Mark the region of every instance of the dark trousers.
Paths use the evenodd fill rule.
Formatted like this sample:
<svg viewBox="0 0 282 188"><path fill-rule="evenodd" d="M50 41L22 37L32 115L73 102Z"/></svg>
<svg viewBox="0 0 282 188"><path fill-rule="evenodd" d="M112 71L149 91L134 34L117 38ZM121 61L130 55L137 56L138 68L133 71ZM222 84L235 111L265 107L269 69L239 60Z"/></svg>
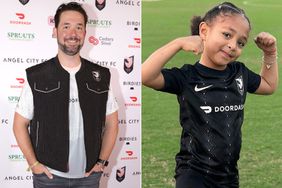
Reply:
<svg viewBox="0 0 282 188"><path fill-rule="evenodd" d="M99 188L99 183L102 173L103 172L92 173L89 177L81 178L65 178L54 175L53 174L53 179L49 179L45 174L33 174L33 184L34 188Z"/></svg>
<svg viewBox="0 0 282 188"><path fill-rule="evenodd" d="M176 176L176 188L239 188L238 176L237 176L233 178L224 179L220 178L210 175L206 174L202 174L202 173L192 169L190 169Z"/></svg>

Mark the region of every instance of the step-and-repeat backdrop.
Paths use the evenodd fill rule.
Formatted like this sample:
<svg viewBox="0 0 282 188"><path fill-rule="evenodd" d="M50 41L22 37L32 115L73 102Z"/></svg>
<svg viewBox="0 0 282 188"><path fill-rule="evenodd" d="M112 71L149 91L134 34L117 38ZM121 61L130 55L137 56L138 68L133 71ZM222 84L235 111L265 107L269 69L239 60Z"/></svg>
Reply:
<svg viewBox="0 0 282 188"><path fill-rule="evenodd" d="M111 84L115 95L119 105L119 132L115 147L110 159L110 163L104 172L101 181L101 188L136 188L141 187L141 78L140 74L141 64L141 0L74 0L82 4L87 11L89 18L87 25L87 33L82 51L81 56L93 62L109 68L112 74L112 79ZM13 188L32 187L32 177L31 173L26 171L27 167L26 161L16 142L12 129L13 123L14 110L19 98L22 88L26 81L25 69L53 57L57 54L57 40L52 37L52 30L54 26L54 21L53 17L58 6L62 3L69 2L64 0L49 1L43 0L14 0L1 3L0 22L0 102L0 182L1 188Z"/></svg>

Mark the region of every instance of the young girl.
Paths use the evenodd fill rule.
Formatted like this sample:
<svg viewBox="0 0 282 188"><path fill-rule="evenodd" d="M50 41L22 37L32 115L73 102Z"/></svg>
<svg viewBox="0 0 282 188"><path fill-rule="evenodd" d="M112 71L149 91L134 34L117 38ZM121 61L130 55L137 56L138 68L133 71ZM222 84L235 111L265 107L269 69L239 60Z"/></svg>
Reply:
<svg viewBox="0 0 282 188"><path fill-rule="evenodd" d="M180 107L180 123L182 127L181 146L180 151L176 156L176 188L239 187L239 181L237 165L241 146L241 128L243 121L243 113L247 92L266 95L271 94L276 90L278 83L278 76L276 40L273 36L265 32L260 33L255 39L255 43L263 52L263 62L260 75L249 70L243 63L236 61L247 42L251 28L249 20L243 10L228 2L224 2L208 11L203 18L199 17L193 17L191 26L192 36L177 38L153 53L142 65L142 81L144 85L160 91L176 94ZM181 68L163 69L164 65L180 50L191 52L195 54L201 54L200 60L193 65L186 64Z"/></svg>

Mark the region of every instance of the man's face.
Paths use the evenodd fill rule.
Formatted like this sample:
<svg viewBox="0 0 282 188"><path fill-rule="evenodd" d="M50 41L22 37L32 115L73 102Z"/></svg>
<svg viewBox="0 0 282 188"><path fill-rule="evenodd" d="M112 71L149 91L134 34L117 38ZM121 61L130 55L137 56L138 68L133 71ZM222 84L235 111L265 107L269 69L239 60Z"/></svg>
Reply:
<svg viewBox="0 0 282 188"><path fill-rule="evenodd" d="M79 52L83 45L86 33L83 15L76 11L66 11L62 13L60 17L60 21L57 28L54 28L53 33L53 34L57 39L58 45L60 50L67 55L72 56L76 55Z"/></svg>

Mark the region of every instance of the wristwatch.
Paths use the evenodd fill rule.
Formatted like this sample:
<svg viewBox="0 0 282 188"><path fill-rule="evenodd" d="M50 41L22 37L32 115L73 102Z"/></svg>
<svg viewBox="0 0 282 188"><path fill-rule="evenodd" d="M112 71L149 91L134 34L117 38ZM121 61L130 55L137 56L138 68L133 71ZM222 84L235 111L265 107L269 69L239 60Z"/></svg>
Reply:
<svg viewBox="0 0 282 188"><path fill-rule="evenodd" d="M104 166L108 166L109 161L105 160L103 160L99 158L97 161L97 163L99 163L103 165Z"/></svg>

